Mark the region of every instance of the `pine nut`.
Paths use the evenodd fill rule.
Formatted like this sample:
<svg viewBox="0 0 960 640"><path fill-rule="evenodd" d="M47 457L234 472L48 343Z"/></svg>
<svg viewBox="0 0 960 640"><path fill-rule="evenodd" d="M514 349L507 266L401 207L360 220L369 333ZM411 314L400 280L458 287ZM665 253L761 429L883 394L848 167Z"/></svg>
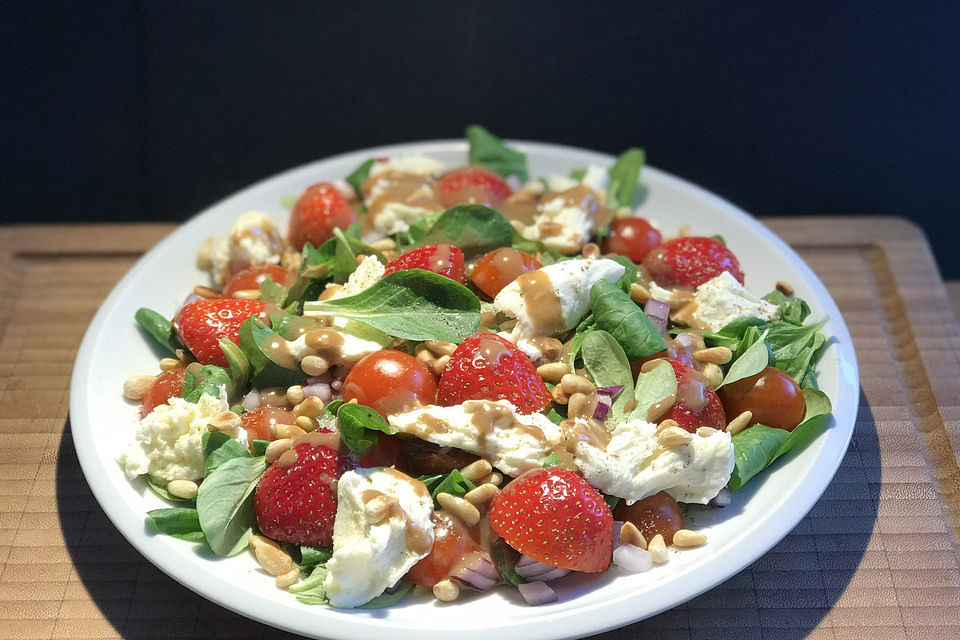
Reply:
<svg viewBox="0 0 960 640"><path fill-rule="evenodd" d="M677 236L680 237L688 237L692 236L693 232L692 228L688 225L683 225L678 229Z"/></svg>
<svg viewBox="0 0 960 640"><path fill-rule="evenodd" d="M262 568L269 574L273 576L279 576L286 573L294 566L291 557L283 551L277 543L263 536L257 535L251 536L248 544Z"/></svg>
<svg viewBox="0 0 960 640"><path fill-rule="evenodd" d="M416 353L416 358L425 364L429 365L435 360L435 356L425 347L421 346L421 348Z"/></svg>
<svg viewBox="0 0 960 640"><path fill-rule="evenodd" d="M293 385L288 388L286 393L287 401L294 406L298 405L304 400L303 389L302 385Z"/></svg>
<svg viewBox="0 0 960 640"><path fill-rule="evenodd" d="M503 481L503 476L498 472L494 471L488 476L484 478L479 481L480 484L491 484L498 487Z"/></svg>
<svg viewBox="0 0 960 640"><path fill-rule="evenodd" d="M709 427L701 427L697 429L697 435L704 438L708 438L717 433L718 432L716 429Z"/></svg>
<svg viewBox="0 0 960 640"><path fill-rule="evenodd" d="M212 288L200 285L196 285L192 290L194 294L204 299L208 299L219 298L221 294L220 292Z"/></svg>
<svg viewBox="0 0 960 640"><path fill-rule="evenodd" d="M448 493L439 493L436 498L440 505L462 521L468 526L474 526L479 522L480 518L479 510L472 504L463 499Z"/></svg>
<svg viewBox="0 0 960 640"><path fill-rule="evenodd" d="M672 408L676 401L676 394L671 394L659 402L658 402L648 407L646 418L648 422L656 422L668 411Z"/></svg>
<svg viewBox="0 0 960 640"><path fill-rule="evenodd" d="M380 523L385 520L389 512L398 501L396 497L383 494L367 502L363 505L364 515L370 523Z"/></svg>
<svg viewBox="0 0 960 640"><path fill-rule="evenodd" d="M288 271L298 271L302 260L302 254L299 252L289 250L282 252L281 259L281 267Z"/></svg>
<svg viewBox="0 0 960 640"><path fill-rule="evenodd" d="M545 237L557 235L563 231L563 225L557 222L551 221L546 221L538 224L538 229L541 235Z"/></svg>
<svg viewBox="0 0 960 640"><path fill-rule="evenodd" d="M577 392L570 395L568 402L568 409L567 414L570 418L587 417L591 416L586 415L589 404L589 400L587 394L581 392Z"/></svg>
<svg viewBox="0 0 960 640"><path fill-rule="evenodd" d="M679 424L675 420L671 419L666 419L659 423L656 429L656 433L657 435L665 429L673 427L679 427Z"/></svg>
<svg viewBox="0 0 960 640"><path fill-rule="evenodd" d="M575 393L590 393L596 389L595 385L585 377L574 373L567 373L561 379L560 384L566 394L571 395Z"/></svg>
<svg viewBox="0 0 960 640"><path fill-rule="evenodd" d="M173 480L168 483L166 489L173 496L187 500L190 500L197 496L198 486L195 482L188 480Z"/></svg>
<svg viewBox="0 0 960 640"><path fill-rule="evenodd" d="M293 441L285 438L273 441L266 447L265 454L265 458L267 462L272 464L282 456L285 452L291 448Z"/></svg>
<svg viewBox="0 0 960 640"><path fill-rule="evenodd" d="M298 416L295 421L297 427L298 427L305 432L313 432L320 426L316 418L312 418L308 416Z"/></svg>
<svg viewBox="0 0 960 640"><path fill-rule="evenodd" d="M389 238L385 238L380 240L375 241L369 244L369 246L382 252L383 251L393 250L396 249L396 243L393 239Z"/></svg>
<svg viewBox="0 0 960 640"><path fill-rule="evenodd" d="M793 286L785 281L778 281L775 286L776 289L788 297L792 297L795 293Z"/></svg>
<svg viewBox="0 0 960 640"><path fill-rule="evenodd" d="M724 376L721 368L717 364L709 363L705 365L702 373L707 380L711 388L715 389L721 385Z"/></svg>
<svg viewBox="0 0 960 640"><path fill-rule="evenodd" d="M320 356L308 355L301 362L301 369L309 376L318 376L322 375L328 371L330 367L329 362Z"/></svg>
<svg viewBox="0 0 960 640"><path fill-rule="evenodd" d="M744 430L748 426L754 416L751 411L747 410L742 413L732 420L727 426L727 431L732 436L737 434Z"/></svg>
<svg viewBox="0 0 960 640"><path fill-rule="evenodd" d="M654 564L662 564L666 562L668 558L667 548L663 537L661 534L657 534L648 542L647 550L651 553Z"/></svg>
<svg viewBox="0 0 960 640"><path fill-rule="evenodd" d="M640 369L641 373L647 373L655 369L661 365L661 364L666 361L662 358L658 358L644 362Z"/></svg>
<svg viewBox="0 0 960 640"><path fill-rule="evenodd" d="M180 361L174 358L167 358L169 357L160 359L159 365L160 369L165 372L171 370L180 366Z"/></svg>
<svg viewBox="0 0 960 640"><path fill-rule="evenodd" d="M260 406L267 406L288 407L290 406L287 400L286 390L281 387L269 387L260 389Z"/></svg>
<svg viewBox="0 0 960 640"><path fill-rule="evenodd" d="M598 258L601 253L601 249L596 243L590 242L583 246L581 253L582 258Z"/></svg>
<svg viewBox="0 0 960 640"><path fill-rule="evenodd" d="M621 544L630 544L638 547L642 549L647 549L647 543L641 532L639 530L631 521L625 521L620 530L620 540Z"/></svg>
<svg viewBox="0 0 960 640"><path fill-rule="evenodd" d="M630 294L632 301L639 305L646 303L651 297L650 291L642 285L638 283L632 283L630 289Z"/></svg>
<svg viewBox="0 0 960 640"><path fill-rule="evenodd" d="M564 346L562 342L555 338L542 338L537 345L542 355L542 357L548 360L554 361L562 354Z"/></svg>
<svg viewBox="0 0 960 640"><path fill-rule="evenodd" d="M544 380L555 384L559 383L563 376L571 373L571 367L566 362L554 362L552 363L544 364L537 368L538 375Z"/></svg>
<svg viewBox="0 0 960 640"><path fill-rule="evenodd" d="M195 362L195 360L190 352L184 349L176 349L175 353L178 360L182 363L191 364L189 363Z"/></svg>
<svg viewBox="0 0 960 640"><path fill-rule="evenodd" d="M478 486L465 494L464 499L468 502L476 506L487 504L495 498L499 493L499 488L493 484L487 483Z"/></svg>
<svg viewBox="0 0 960 640"><path fill-rule="evenodd" d="M358 266L362 263L367 256L366 255L361 253L356 256L355 260L355 264Z"/></svg>
<svg viewBox="0 0 960 640"><path fill-rule="evenodd" d="M231 411L224 411L208 421L208 429L211 431L216 431L220 432L233 431L241 427L241 417Z"/></svg>
<svg viewBox="0 0 960 640"><path fill-rule="evenodd" d="M430 367L437 376L441 375L450 361L452 357L448 355L444 355L439 357L430 364Z"/></svg>
<svg viewBox="0 0 960 640"><path fill-rule="evenodd" d="M717 346L698 350L693 352L693 357L700 362L716 364L725 364L731 361L733 354L729 348L724 346Z"/></svg>
<svg viewBox="0 0 960 640"><path fill-rule="evenodd" d="M123 385L123 394L125 398L132 400L141 400L153 383L157 376L149 375L140 375L128 378Z"/></svg>
<svg viewBox="0 0 960 640"><path fill-rule="evenodd" d="M551 394L553 399L557 404L566 405L569 400L569 396L563 391L563 387L558 384L552 389Z"/></svg>
<svg viewBox="0 0 960 640"><path fill-rule="evenodd" d="M491 474L493 470L490 462L484 459L479 459L463 468L460 472L463 477L475 483L480 479Z"/></svg>
<svg viewBox="0 0 960 640"><path fill-rule="evenodd" d="M303 435L307 432L299 426L287 424L275 424L270 427L271 433L275 439L292 439Z"/></svg>
<svg viewBox="0 0 960 640"><path fill-rule="evenodd" d="M294 566L288 571L275 577L275 583L278 589L286 589L293 585L298 580L300 575L300 571L298 567Z"/></svg>
<svg viewBox="0 0 960 640"><path fill-rule="evenodd" d="M237 299L250 300L259 300L261 294L258 289L241 289L233 292L232 297Z"/></svg>
<svg viewBox="0 0 960 640"><path fill-rule="evenodd" d="M673 537L673 545L682 548L687 548L700 546L706 542L706 537L703 533L685 529L681 529L676 531Z"/></svg>
<svg viewBox="0 0 960 640"><path fill-rule="evenodd" d="M448 578L440 581L433 586L433 593L437 600L444 602L454 602L459 598L460 592L460 586L453 580Z"/></svg>
<svg viewBox="0 0 960 640"><path fill-rule="evenodd" d="M445 356L451 356L457 347L457 345L451 342L441 341L427 341L422 344L426 349L436 357Z"/></svg>
<svg viewBox="0 0 960 640"><path fill-rule="evenodd" d="M293 412L297 417L304 416L315 418L321 415L324 409L324 403L318 396L310 396L294 407Z"/></svg>
<svg viewBox="0 0 960 640"><path fill-rule="evenodd" d="M687 445L692 439L692 434L679 427L668 427L660 432L657 436L658 444L663 447L669 449L678 448Z"/></svg>

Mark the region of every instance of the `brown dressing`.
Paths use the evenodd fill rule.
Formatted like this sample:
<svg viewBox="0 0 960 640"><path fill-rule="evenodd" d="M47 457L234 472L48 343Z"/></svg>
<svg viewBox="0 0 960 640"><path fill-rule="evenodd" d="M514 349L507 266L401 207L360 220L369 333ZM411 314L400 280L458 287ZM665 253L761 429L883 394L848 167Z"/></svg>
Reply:
<svg viewBox="0 0 960 640"><path fill-rule="evenodd" d="M683 383L679 385L677 393L677 400L688 407L692 412L699 412L707 406L712 391L708 381L702 374L695 370L688 372Z"/></svg>
<svg viewBox="0 0 960 640"><path fill-rule="evenodd" d="M300 366L300 360L291 351L288 342L277 336L268 336L259 345L264 354L274 362L280 366L288 369L299 370Z"/></svg>
<svg viewBox="0 0 960 640"><path fill-rule="evenodd" d="M646 418L647 422L656 423L675 403L677 399L677 394L670 394L670 395L654 404L648 408Z"/></svg>
<svg viewBox="0 0 960 640"><path fill-rule="evenodd" d="M434 180L428 176L420 176L397 171L386 171L370 177L361 186L361 190L367 210L367 218L373 226L376 219L391 203L400 203L436 212L446 209L436 196L433 187Z"/></svg>
<svg viewBox="0 0 960 640"><path fill-rule="evenodd" d="M489 338L481 338L478 347L478 356L482 358L493 366L498 366L500 358L504 355L511 355L507 348L500 341Z"/></svg>
<svg viewBox="0 0 960 640"><path fill-rule="evenodd" d="M536 270L525 273L516 280L524 300L524 306L533 322L535 333L547 336L562 334L567 330L561 307L559 298L547 273L541 270Z"/></svg>
<svg viewBox="0 0 960 640"><path fill-rule="evenodd" d="M312 349L319 355L330 361L338 361L340 358L344 339L342 334L336 330L331 328L320 328L307 332L305 339L306 345Z"/></svg>
<svg viewBox="0 0 960 640"><path fill-rule="evenodd" d="M404 520L405 536L405 546L408 551L420 555L428 554L432 548L434 537L432 523L429 529L421 527L416 523L402 510L398 498L374 489L367 489L362 492L360 498L364 505L378 499L387 506L377 513L377 517L370 520L370 524L375 525L383 524L393 518L400 518ZM391 468L386 468L384 471L411 484L416 492L423 497L429 498L429 494L422 483ZM424 493L419 492L421 486Z"/></svg>

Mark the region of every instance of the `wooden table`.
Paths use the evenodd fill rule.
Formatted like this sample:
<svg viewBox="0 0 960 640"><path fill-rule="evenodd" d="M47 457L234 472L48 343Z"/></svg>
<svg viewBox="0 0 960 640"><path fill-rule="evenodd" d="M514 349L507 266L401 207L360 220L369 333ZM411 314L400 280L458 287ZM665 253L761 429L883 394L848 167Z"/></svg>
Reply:
<svg viewBox="0 0 960 640"><path fill-rule="evenodd" d="M768 219L768 224L798 250L823 280L840 306L854 339L862 372L861 406L851 447L833 483L803 522L767 555L717 588L669 612L603 636L610 638L816 638L954 640L960 637L960 470L960 330L923 235L915 226L896 218ZM0 638L279 637L285 635L225 610L188 591L145 561L109 522L92 495L79 468L68 426L68 381L76 351L87 324L103 298L138 256L172 229L165 225L0 228L0 453Z"/></svg>

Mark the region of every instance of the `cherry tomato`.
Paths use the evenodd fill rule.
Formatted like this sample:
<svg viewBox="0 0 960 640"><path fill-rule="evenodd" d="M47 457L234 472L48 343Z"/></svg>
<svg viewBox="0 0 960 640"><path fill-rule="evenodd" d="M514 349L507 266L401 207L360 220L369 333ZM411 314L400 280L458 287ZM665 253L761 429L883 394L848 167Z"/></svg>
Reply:
<svg viewBox="0 0 960 640"><path fill-rule="evenodd" d="M357 218L355 211L340 192L330 183L320 183L308 187L296 202L291 213L289 232L289 244L299 251L308 242L317 247L332 236L334 228L347 229Z"/></svg>
<svg viewBox="0 0 960 640"><path fill-rule="evenodd" d="M467 555L480 549L479 543L458 520L442 512L434 512L433 523L435 539L431 552L411 567L405 577L409 581L417 585L432 586L449 575L456 565Z"/></svg>
<svg viewBox="0 0 960 640"><path fill-rule="evenodd" d="M497 174L481 167L469 166L455 169L440 177L436 186L436 191L442 204L447 207L452 207L459 204L471 204L475 203L493 206L510 196L512 191L509 185Z"/></svg>
<svg viewBox="0 0 960 640"><path fill-rule="evenodd" d="M437 382L435 376L425 364L413 356L397 350L386 349L374 352L361 359L350 371L344 380L342 397L345 402L355 399L361 404L371 407L384 416L410 409L418 404L432 404L436 402L437 394Z"/></svg>
<svg viewBox="0 0 960 640"><path fill-rule="evenodd" d="M228 282L222 293L222 297L232 297L236 291L245 290L259 290L261 284L268 276L275 282L284 286L288 272L278 265L265 265L261 266L250 267L235 274Z"/></svg>
<svg viewBox="0 0 960 640"><path fill-rule="evenodd" d="M375 447L369 453L361 458L359 462L359 466L364 468L387 467L400 465L403 457L403 452L399 438L380 433Z"/></svg>
<svg viewBox="0 0 960 640"><path fill-rule="evenodd" d="M641 262L651 250L662 243L662 234L644 218L626 218L613 221L610 226L610 234L604 239L601 250L605 253L613 253L625 256L637 263Z"/></svg>
<svg viewBox="0 0 960 640"><path fill-rule="evenodd" d="M164 404L172 397L179 397L183 390L185 368L179 367L167 371L158 376L150 386L142 399L139 417L144 418L157 406Z"/></svg>
<svg viewBox="0 0 960 640"><path fill-rule="evenodd" d="M277 424L295 424L296 416L290 411L272 406L266 406L244 413L241 417L241 426L246 430L251 449L253 440L265 440L270 441L274 440L270 427Z"/></svg>
<svg viewBox="0 0 960 640"><path fill-rule="evenodd" d="M613 512L614 519L624 521L628 521L634 524L648 542L657 534L662 535L667 545L672 544L673 537L676 532L684 527L684 515L676 500L662 490L658 493L640 500L629 506L623 501L617 504Z"/></svg>
<svg viewBox="0 0 960 640"><path fill-rule="evenodd" d="M769 366L758 374L732 383L721 388L718 392L728 421L738 416L747 409L753 413L752 423L791 431L802 421L805 411L805 402L801 389L791 377L776 368Z"/></svg>
<svg viewBox="0 0 960 640"><path fill-rule="evenodd" d="M470 277L473 284L492 299L508 284L524 273L541 268L541 264L534 256L512 248L500 248L486 254L479 259Z"/></svg>

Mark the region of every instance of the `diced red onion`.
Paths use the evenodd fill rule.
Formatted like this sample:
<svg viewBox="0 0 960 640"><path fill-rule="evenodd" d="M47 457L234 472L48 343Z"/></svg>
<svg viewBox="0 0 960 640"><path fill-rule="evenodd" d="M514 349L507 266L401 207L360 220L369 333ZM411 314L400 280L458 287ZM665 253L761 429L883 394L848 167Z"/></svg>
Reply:
<svg viewBox="0 0 960 640"><path fill-rule="evenodd" d="M330 384L326 383L315 383L303 386L303 393L304 397L308 397L315 396L325 403L329 402L332 397L332 390Z"/></svg>
<svg viewBox="0 0 960 640"><path fill-rule="evenodd" d="M621 529L624 523L623 521L617 521L613 521L612 544L612 548L615 549L620 545L620 535Z"/></svg>
<svg viewBox="0 0 960 640"><path fill-rule="evenodd" d="M694 338L692 334L688 332L684 332L676 336L675 340L678 346L685 348L693 346L694 342Z"/></svg>
<svg viewBox="0 0 960 640"><path fill-rule="evenodd" d="M650 297L645 304L644 310L653 324L656 326L661 335L667 337L667 327L670 310L669 304L663 302Z"/></svg>
<svg viewBox="0 0 960 640"><path fill-rule="evenodd" d="M605 420L612 406L613 398L623 389L623 385L614 385L612 386L601 387L596 389L597 397L597 403L593 417L594 420L601 421Z"/></svg>
<svg viewBox="0 0 960 640"><path fill-rule="evenodd" d="M557 601L558 598L555 592L545 583L541 581L536 581L518 585L518 589L528 605L535 606Z"/></svg>
<svg viewBox="0 0 960 640"><path fill-rule="evenodd" d="M618 566L632 573L641 573L650 570L653 564L652 559L652 554L648 551L630 544L622 544L613 551L613 562Z"/></svg>
<svg viewBox="0 0 960 640"><path fill-rule="evenodd" d="M709 506L722 507L729 505L732 499L732 492L728 487L723 487L715 497L708 502Z"/></svg>
<svg viewBox="0 0 960 640"><path fill-rule="evenodd" d="M192 303L204 299L195 293L190 293L185 299L181 305L181 308L187 305Z"/></svg>
<svg viewBox="0 0 960 640"><path fill-rule="evenodd" d="M313 384L324 383L328 384L332 381L332 376L329 371L319 376L310 376L306 378L305 385L308 386Z"/></svg>
<svg viewBox="0 0 960 640"><path fill-rule="evenodd" d="M256 409L260 406L261 398L259 389L253 389L245 395L243 399L242 404L244 411L252 411Z"/></svg>
<svg viewBox="0 0 960 640"><path fill-rule="evenodd" d="M556 567L550 571L537 577L541 582L549 582L561 578L565 576L571 572L571 570L563 568Z"/></svg>
<svg viewBox="0 0 960 640"><path fill-rule="evenodd" d="M521 179L515 174L509 174L504 180L513 191L518 191L523 188L523 183Z"/></svg>
<svg viewBox="0 0 960 640"><path fill-rule="evenodd" d="M526 555L522 555L515 567L517 574L527 580L535 580L548 581L544 578L559 568L538 561ZM567 573L563 573L552 578L561 577Z"/></svg>
<svg viewBox="0 0 960 640"><path fill-rule="evenodd" d="M457 573L453 577L468 586L481 591L488 590L500 581L499 575L495 566L490 558L486 556L482 556L468 566L462 569Z"/></svg>

